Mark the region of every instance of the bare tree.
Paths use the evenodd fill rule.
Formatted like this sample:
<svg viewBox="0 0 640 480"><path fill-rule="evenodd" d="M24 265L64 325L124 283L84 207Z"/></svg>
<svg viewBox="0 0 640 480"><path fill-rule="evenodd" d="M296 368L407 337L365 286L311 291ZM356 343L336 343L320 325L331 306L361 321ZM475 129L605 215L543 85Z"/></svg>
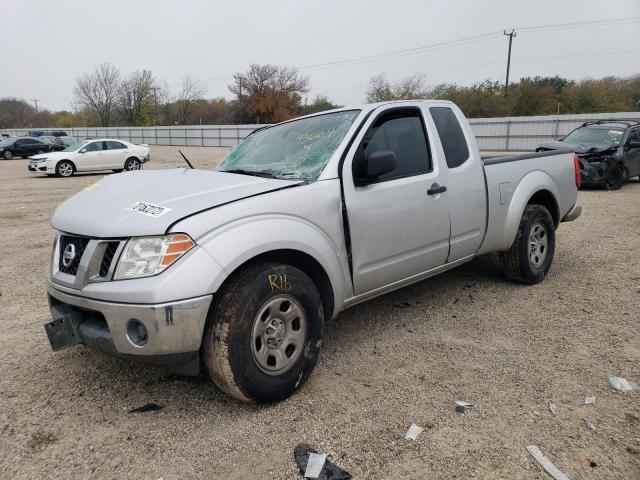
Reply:
<svg viewBox="0 0 640 480"><path fill-rule="evenodd" d="M199 83L195 81L188 75L183 81L180 93L176 99L175 102L177 109L177 122L183 125L187 123L189 114L194 103L199 100L203 99L205 90Z"/></svg>
<svg viewBox="0 0 640 480"><path fill-rule="evenodd" d="M35 112L32 106L25 101L17 98L8 97L0 99L0 128L16 128L29 126L34 116Z"/></svg>
<svg viewBox="0 0 640 480"><path fill-rule="evenodd" d="M367 91L367 101L373 103L382 101L415 99L420 98L424 98L428 96L428 92L425 86L425 80L423 75L415 74L404 78L393 85L387 80L385 74L381 74L371 78L369 82L369 87Z"/></svg>
<svg viewBox="0 0 640 480"><path fill-rule="evenodd" d="M301 112L301 95L309 91L309 81L308 77L300 75L296 69L283 66L252 64L247 72L234 74L234 81L229 87L230 91L236 95L239 105L249 121L255 119L256 123L265 122L275 122L285 120Z"/></svg>
<svg viewBox="0 0 640 480"><path fill-rule="evenodd" d="M138 125L145 124L145 117L150 113L149 111L152 107L155 82L151 71L147 70L138 70L130 74L121 82L116 102L118 110L126 122L130 125Z"/></svg>
<svg viewBox="0 0 640 480"><path fill-rule="evenodd" d="M93 74L86 74L76 79L76 84L73 91L78 103L86 107L95 111L98 115L102 126L109 126L111 122L111 116L115 109L115 105L120 83L120 73L113 65L106 63L102 63Z"/></svg>

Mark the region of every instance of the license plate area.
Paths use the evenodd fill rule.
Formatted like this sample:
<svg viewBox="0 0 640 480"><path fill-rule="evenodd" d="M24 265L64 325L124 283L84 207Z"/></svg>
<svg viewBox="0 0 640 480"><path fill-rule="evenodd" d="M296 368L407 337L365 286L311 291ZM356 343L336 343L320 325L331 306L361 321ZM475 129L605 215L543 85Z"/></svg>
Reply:
<svg viewBox="0 0 640 480"><path fill-rule="evenodd" d="M45 324L45 329L53 351L59 350L76 345L81 343L74 328L71 314L66 314L54 319L50 322Z"/></svg>

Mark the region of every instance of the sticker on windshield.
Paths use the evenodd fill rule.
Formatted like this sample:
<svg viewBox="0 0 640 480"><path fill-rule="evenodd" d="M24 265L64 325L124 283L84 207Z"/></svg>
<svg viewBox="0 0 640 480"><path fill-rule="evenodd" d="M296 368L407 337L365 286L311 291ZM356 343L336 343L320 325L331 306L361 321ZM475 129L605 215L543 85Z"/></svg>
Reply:
<svg viewBox="0 0 640 480"><path fill-rule="evenodd" d="M127 209L128 211L156 218L170 211L172 209L156 205L145 202L137 202L131 206Z"/></svg>

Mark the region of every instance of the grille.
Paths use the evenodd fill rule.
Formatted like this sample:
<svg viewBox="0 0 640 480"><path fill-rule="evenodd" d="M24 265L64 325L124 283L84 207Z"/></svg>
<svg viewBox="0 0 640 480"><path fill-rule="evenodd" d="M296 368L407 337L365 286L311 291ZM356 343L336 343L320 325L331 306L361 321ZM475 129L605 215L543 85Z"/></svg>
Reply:
<svg viewBox="0 0 640 480"><path fill-rule="evenodd" d="M101 264L99 272L99 277L106 277L109 271L111 265L113 261L118 248L120 242L115 241L113 242L109 242L105 251Z"/></svg>
<svg viewBox="0 0 640 480"><path fill-rule="evenodd" d="M76 237L64 235L60 237L59 270L63 273L72 275L76 275L81 258L90 239L82 237ZM65 250L71 243L75 248L75 256L69 265L65 266L63 262L63 258Z"/></svg>

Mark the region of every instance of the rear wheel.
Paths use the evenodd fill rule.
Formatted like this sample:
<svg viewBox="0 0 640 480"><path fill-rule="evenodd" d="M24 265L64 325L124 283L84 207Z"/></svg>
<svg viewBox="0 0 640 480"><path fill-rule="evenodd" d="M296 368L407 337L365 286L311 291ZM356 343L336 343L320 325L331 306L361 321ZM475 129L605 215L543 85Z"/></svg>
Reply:
<svg viewBox="0 0 640 480"><path fill-rule="evenodd" d="M130 158L125 162L124 169L128 171L140 170L141 166L140 161L136 158Z"/></svg>
<svg viewBox="0 0 640 480"><path fill-rule="evenodd" d="M509 279L520 282L533 284L541 282L545 277L552 264L555 248L555 226L549 211L542 205L527 205L524 212L514 241L509 250L501 253L504 274Z"/></svg>
<svg viewBox="0 0 640 480"><path fill-rule="evenodd" d="M233 274L218 296L210 311L203 343L203 360L214 383L228 394L242 401L264 403L275 402L287 398L309 377L316 363L321 345L323 326L323 308L319 293L311 279L302 271L292 266L273 263L262 263L247 267Z"/></svg>
<svg viewBox="0 0 640 480"><path fill-rule="evenodd" d="M73 164L69 161L63 160L56 165L56 174L61 177L70 177L75 173L75 168Z"/></svg>
<svg viewBox="0 0 640 480"><path fill-rule="evenodd" d="M9 150L5 150L3 153L3 157L7 160L11 160L13 157L13 153Z"/></svg>

